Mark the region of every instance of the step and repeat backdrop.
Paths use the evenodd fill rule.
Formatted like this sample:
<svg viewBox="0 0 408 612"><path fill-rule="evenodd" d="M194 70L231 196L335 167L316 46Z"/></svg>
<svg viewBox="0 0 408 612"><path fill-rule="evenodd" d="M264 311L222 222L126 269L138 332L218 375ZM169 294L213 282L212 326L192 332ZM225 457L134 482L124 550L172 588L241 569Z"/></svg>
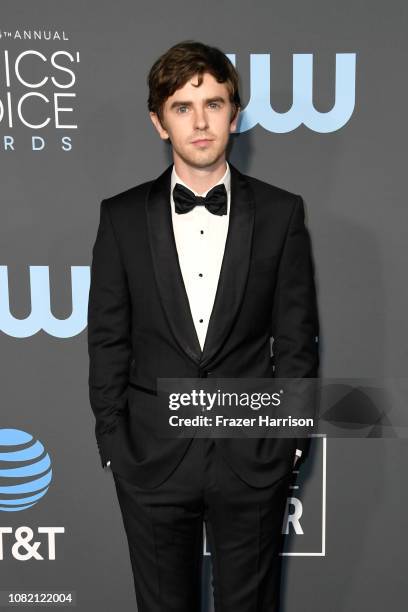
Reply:
<svg viewBox="0 0 408 612"><path fill-rule="evenodd" d="M231 138L229 160L243 172L303 196L313 246L321 328L322 386L332 410L346 406L348 434L315 437L309 456L294 478L284 523L282 610L289 612L368 610L382 612L391 600L396 611L406 609L407 590L403 577L408 545L405 526L407 446L407 256L406 118L407 10L405 2L267 2L224 1L201 3L90 0L86 2L2 2L0 16L0 173L1 181L0 266L1 415L0 422L0 608L26 606L29 593L45 594L48 607L72 606L81 611L137 610L127 544L111 471L101 469L88 395L87 312L92 247L96 236L101 200L159 175L171 161L170 152L152 126L147 109L147 73L156 58L175 43L189 38L219 47L237 67L241 78L242 113L238 133ZM202 610L212 611L211 556L204 536ZM353 421L353 408L358 404L365 417Z"/></svg>

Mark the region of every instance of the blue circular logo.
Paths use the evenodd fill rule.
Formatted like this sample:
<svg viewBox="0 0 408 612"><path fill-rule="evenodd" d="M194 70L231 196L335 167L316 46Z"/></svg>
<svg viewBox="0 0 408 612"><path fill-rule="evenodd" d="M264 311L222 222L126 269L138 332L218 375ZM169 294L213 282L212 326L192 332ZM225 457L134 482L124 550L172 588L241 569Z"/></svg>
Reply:
<svg viewBox="0 0 408 612"><path fill-rule="evenodd" d="M34 439L32 435L24 431L16 429L0 429L0 511L10 512L23 510L34 505L47 493L52 477L51 460L40 441Z"/></svg>

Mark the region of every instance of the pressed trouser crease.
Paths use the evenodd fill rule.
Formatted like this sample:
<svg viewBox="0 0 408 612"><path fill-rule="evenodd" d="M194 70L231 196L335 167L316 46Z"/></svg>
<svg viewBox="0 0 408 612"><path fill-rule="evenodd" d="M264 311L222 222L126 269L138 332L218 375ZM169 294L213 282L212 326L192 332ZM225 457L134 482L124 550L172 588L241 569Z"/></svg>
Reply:
<svg viewBox="0 0 408 612"><path fill-rule="evenodd" d="M213 439L195 438L180 463L167 480L154 489L143 489L114 473L115 483L128 542L134 580L138 612L201 612L201 590L200 585L203 556L203 521L205 525L212 562L214 602L215 612L278 612L281 562L282 524L291 478L291 473L264 488L251 487L240 479L224 460Z"/></svg>

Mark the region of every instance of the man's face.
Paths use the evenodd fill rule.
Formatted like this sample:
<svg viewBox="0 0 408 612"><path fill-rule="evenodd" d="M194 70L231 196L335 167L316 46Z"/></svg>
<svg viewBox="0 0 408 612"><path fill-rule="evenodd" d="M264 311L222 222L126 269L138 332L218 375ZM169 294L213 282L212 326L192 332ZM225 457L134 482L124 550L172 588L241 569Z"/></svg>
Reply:
<svg viewBox="0 0 408 612"><path fill-rule="evenodd" d="M194 86L198 81L198 75L194 76L182 87L166 100L163 110L163 123L161 124L156 113L150 113L151 119L162 139L170 139L173 149L173 157L181 159L185 164L197 168L209 167L220 159L224 157L229 138L229 134L236 131L239 112L231 123L230 121L234 108L230 101L227 87L225 83L218 83L212 75L206 72L203 76L203 81L199 87Z"/></svg>

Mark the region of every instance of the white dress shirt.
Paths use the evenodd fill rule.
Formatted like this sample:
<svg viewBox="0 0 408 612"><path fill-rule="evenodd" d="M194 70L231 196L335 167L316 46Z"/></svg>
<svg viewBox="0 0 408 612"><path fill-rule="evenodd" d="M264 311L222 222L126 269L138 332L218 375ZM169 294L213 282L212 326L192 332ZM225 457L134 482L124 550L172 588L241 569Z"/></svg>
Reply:
<svg viewBox="0 0 408 612"><path fill-rule="evenodd" d="M226 160L226 169L222 178L203 193L196 192L177 175L174 164L171 177L170 201L173 230L180 266L193 320L201 348L203 349L209 321L213 307L224 253L229 224L231 201L231 174L229 165ZM187 213L182 214L176 213L173 195L173 189L176 183L183 185L198 195L205 197L210 189L218 184L224 183L227 193L227 215L216 215L207 210L205 206L196 206ZM296 454L301 457L302 451L296 448Z"/></svg>
<svg viewBox="0 0 408 612"><path fill-rule="evenodd" d="M174 165L172 170L170 200L173 229L178 255L179 262L190 306L192 316L201 348L203 349L209 321L213 307L224 253L229 223L230 203L230 168L226 161L226 169L222 178L211 187L224 183L227 193L227 215L216 215L208 211L205 206L195 206L189 213L181 214L175 212L175 205L173 197L173 189L176 183L180 183L198 195L205 196L210 189L200 194L192 189L178 177Z"/></svg>

